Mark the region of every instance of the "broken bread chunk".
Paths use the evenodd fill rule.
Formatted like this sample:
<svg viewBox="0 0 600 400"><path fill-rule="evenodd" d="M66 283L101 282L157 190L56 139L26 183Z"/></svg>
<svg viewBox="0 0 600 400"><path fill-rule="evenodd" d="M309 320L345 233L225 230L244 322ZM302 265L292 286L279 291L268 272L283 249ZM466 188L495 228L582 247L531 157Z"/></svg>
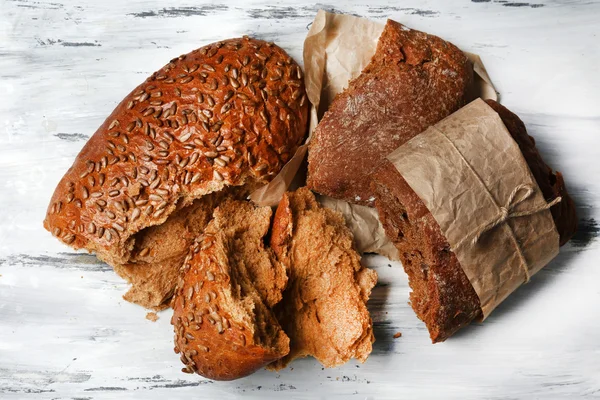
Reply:
<svg viewBox="0 0 600 400"><path fill-rule="evenodd" d="M195 200L192 204L177 210L162 224L149 227L135 234L135 244L131 257L126 264L114 264L115 272L130 283L131 287L123 297L127 301L138 304L148 309L161 310L168 307L175 288L180 268L191 246L196 238L201 235L204 229L212 217L214 209L226 198L242 199L249 194L254 187L248 184L241 187L227 188L218 192L211 193Z"/></svg>
<svg viewBox="0 0 600 400"><path fill-rule="evenodd" d="M370 354L374 340L371 317L365 305L377 280L376 272L361 265L360 256L353 246L353 237L340 213L320 206L309 188L303 188L284 194L274 218L271 240L271 246L288 271L288 286L283 295L283 301L276 306L276 314L282 327L290 339L290 353L271 364L270 369L281 369L294 359L307 356L313 356L326 367L335 367L355 358L363 363Z"/></svg>
<svg viewBox="0 0 600 400"><path fill-rule="evenodd" d="M183 264L173 302L174 315L171 321L175 328L175 351L181 354L181 360L186 366L182 371L190 373L195 372L208 378L218 380L230 380L244 377L289 353L289 339L280 326L271 308L280 301L287 282L286 270L271 249L265 246L264 241L269 229L272 212L269 207L257 207L246 201L226 200L215 210L213 218L193 246Z"/></svg>

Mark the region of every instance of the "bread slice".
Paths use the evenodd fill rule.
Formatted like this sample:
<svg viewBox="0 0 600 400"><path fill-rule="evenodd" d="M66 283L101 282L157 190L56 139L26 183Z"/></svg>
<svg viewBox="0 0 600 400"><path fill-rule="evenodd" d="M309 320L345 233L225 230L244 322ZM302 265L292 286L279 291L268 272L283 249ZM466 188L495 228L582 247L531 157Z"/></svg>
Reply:
<svg viewBox="0 0 600 400"><path fill-rule="evenodd" d="M173 304L174 314L171 322L175 328L175 351L181 354L181 359L186 365L184 372L196 372L208 378L219 380L230 380L245 376L289 353L289 339L281 328L271 308L280 301L287 282L286 270L271 250L265 246L264 241L269 229L272 212L269 207L256 207L245 201L227 200L215 210L214 217L193 246L183 265Z"/></svg>
<svg viewBox="0 0 600 400"><path fill-rule="evenodd" d="M424 321L428 329L432 342L442 342L462 327L482 316L479 299L456 257L434 218L424 204L391 163L385 162L374 175L372 187L377 195L376 205L387 235L398 249L402 264L408 276L412 291L410 295L411 305L420 319ZM511 135L518 145L532 173L545 198L550 201L558 196L562 197L562 201L550 209L559 234L561 245L567 242L576 230L577 220L574 204L567 191L561 173L552 171L544 161L536 148L534 139L528 135L523 122L514 114L496 102L489 100L487 102L500 116Z"/></svg>
<svg viewBox="0 0 600 400"><path fill-rule="evenodd" d="M316 192L349 202L374 207L375 194L370 187L372 173L388 154L400 145L469 102L472 97L473 69L466 56L456 46L435 36L409 29L389 19L378 41L377 49L370 62L356 79L350 81L347 89L337 95L315 130L309 148L307 186Z"/></svg>
<svg viewBox="0 0 600 400"><path fill-rule="evenodd" d="M335 367L355 358L363 363L370 354L374 340L371 317L365 305L377 280L376 272L361 265L360 256L353 247L353 237L340 213L320 206L309 188L303 188L284 194L275 215L270 245L288 271L289 281L281 302L276 307L277 318L290 339L290 353L268 367L274 369L281 369L297 357L313 356L326 367Z"/></svg>

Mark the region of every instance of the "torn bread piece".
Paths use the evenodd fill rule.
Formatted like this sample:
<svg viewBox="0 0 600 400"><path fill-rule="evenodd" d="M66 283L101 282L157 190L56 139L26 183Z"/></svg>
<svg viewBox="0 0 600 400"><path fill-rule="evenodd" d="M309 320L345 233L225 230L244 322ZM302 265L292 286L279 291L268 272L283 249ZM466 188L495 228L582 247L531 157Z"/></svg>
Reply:
<svg viewBox="0 0 600 400"><path fill-rule="evenodd" d="M190 373L195 372L208 378L219 380L230 380L244 377L289 353L289 339L280 326L271 308L280 301L287 282L286 270L270 248L265 246L264 241L269 229L272 212L269 207L257 207L246 201L226 200L215 210L214 217L191 249L182 268L173 302L174 315L171 321L175 328L175 351L181 354L181 360L186 366L182 371Z"/></svg>
<svg viewBox="0 0 600 400"><path fill-rule="evenodd" d="M124 264L115 264L114 271L132 285L123 298L128 301L150 309L161 310L168 307L175 288L179 271L191 245L197 237L201 235L205 227L211 219L215 208L226 198L243 199L251 190L248 184L243 187L227 188L219 192L212 193L195 200L192 204L176 211L162 224L149 227L141 231L135 235L135 244L130 260Z"/></svg>
<svg viewBox="0 0 600 400"><path fill-rule="evenodd" d="M355 358L364 363L371 351L374 340L372 320L365 305L377 280L376 272L361 265L360 256L354 248L352 235L340 213L320 206L309 188L302 188L296 191L285 193L275 214L270 245L288 271L289 282L281 303L276 306L276 314L283 329L290 338L290 351L288 355L272 363L269 368L277 370L283 368L294 359L307 356L313 356L326 367L335 367Z"/></svg>

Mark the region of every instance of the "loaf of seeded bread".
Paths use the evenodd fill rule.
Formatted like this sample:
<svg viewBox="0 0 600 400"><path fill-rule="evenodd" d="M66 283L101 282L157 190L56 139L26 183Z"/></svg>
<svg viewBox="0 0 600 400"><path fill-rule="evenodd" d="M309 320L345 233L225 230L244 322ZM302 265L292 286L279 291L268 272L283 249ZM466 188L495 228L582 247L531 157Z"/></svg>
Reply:
<svg viewBox="0 0 600 400"><path fill-rule="evenodd" d="M370 177L377 166L388 154L400 145L469 102L473 85L473 68L465 55L455 46L435 36L409 29L389 19L379 39L376 51L371 60L359 76L350 82L348 88L336 96L315 130L309 148L307 185L316 192L338 199L373 207L375 196L370 186Z"/></svg>
<svg viewBox="0 0 600 400"><path fill-rule="evenodd" d="M243 187L242 191L268 182L293 155L306 133L308 107L300 67L280 48L270 43L245 37L211 44L172 60L129 94L116 108L86 144L55 190L44 221L44 227L65 244L77 249L83 248L95 253L134 285L127 298L146 307L161 308L166 305L173 290L175 272L193 239L201 230L217 199L207 199L206 210L196 200L229 187ZM196 221L187 227L181 224L187 219ZM165 224L164 229L154 228Z"/></svg>
<svg viewBox="0 0 600 400"><path fill-rule="evenodd" d="M444 341L459 329L482 316L479 299L450 246L432 215L421 200L411 188L392 164L386 161L377 170L373 176L372 188L376 194L376 204L380 219L388 236L398 249L401 262L409 278L409 283L412 290L410 295L411 305L419 318L426 323L432 342ZM563 200L550 209L560 237L560 245L564 244L575 233L577 221L574 204L567 191L561 173L552 171L544 162L536 148L534 139L528 135L524 124L517 116L495 101L487 100L488 104L498 113L511 135L518 145L537 183L546 199L551 200L559 196Z"/></svg>
<svg viewBox="0 0 600 400"><path fill-rule="evenodd" d="M303 188L294 193L286 193L278 207L270 234L270 241L266 239L270 227L271 211L269 207L257 207L246 201L226 200L220 204L201 236L196 240L184 262L173 299L175 338L175 350L185 365L184 372L196 372L211 379L230 380L245 376L262 367L279 370L297 357L314 356L326 367L338 366L353 358L364 362L370 353L374 339L372 323L366 304L377 278L376 273L360 265L360 256L353 247L353 236L339 213L321 207L308 189Z"/></svg>

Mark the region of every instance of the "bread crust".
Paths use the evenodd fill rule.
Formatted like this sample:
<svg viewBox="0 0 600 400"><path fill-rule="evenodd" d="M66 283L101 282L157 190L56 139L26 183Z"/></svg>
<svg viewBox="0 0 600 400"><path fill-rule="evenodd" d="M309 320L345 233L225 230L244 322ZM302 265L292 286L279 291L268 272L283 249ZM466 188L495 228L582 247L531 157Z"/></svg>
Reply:
<svg viewBox="0 0 600 400"><path fill-rule="evenodd" d="M174 59L126 96L82 149L72 166L58 184L47 211L43 226L64 243L76 249L85 248L113 266L127 263L135 246L131 236L147 227L161 224L175 211L190 204L195 199L228 186L237 186L252 182L264 183L270 180L291 157L306 133L307 103L300 67L280 48L270 43L246 37L213 43Z"/></svg>
<svg viewBox="0 0 600 400"><path fill-rule="evenodd" d="M473 73L472 65L462 51L455 46L435 36L407 28L389 19L379 39L375 55L359 76L350 82L348 88L336 96L316 128L309 147L307 186L316 192L349 202L373 207L375 196L370 187L370 176L385 156L400 145L458 109L468 102L472 93Z"/></svg>
<svg viewBox="0 0 600 400"><path fill-rule="evenodd" d="M445 340L462 327L481 317L482 313L478 297L435 219L421 200L391 163L387 162L379 167L373 177L372 189L377 193L376 207L387 235L398 248L401 262L409 277L411 305L420 319L424 321L429 331L433 343ZM524 124L515 114L493 100L485 100L498 113L511 135L518 145L545 199L549 201L560 195L562 201L550 209L560 237L560 245L566 243L576 231L577 218L574 204L566 189L560 172L555 172L544 162L535 145L534 139L528 135Z"/></svg>

